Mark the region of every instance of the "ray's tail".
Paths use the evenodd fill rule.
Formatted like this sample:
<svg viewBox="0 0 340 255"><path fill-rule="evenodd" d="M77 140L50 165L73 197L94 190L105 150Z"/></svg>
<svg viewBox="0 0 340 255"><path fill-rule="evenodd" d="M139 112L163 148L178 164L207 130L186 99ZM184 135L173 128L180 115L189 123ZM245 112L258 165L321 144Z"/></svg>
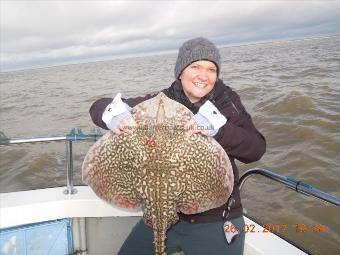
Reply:
<svg viewBox="0 0 340 255"><path fill-rule="evenodd" d="M154 236L155 254L158 255L166 255L165 249L166 233L166 226L165 228L159 229L154 229Z"/></svg>

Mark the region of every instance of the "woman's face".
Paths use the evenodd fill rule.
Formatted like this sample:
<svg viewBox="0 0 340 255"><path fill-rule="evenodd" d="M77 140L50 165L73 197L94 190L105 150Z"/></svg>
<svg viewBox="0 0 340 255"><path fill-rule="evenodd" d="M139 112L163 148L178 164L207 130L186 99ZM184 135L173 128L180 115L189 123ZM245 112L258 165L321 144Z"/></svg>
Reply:
<svg viewBox="0 0 340 255"><path fill-rule="evenodd" d="M179 78L181 80L184 92L190 101L190 102L195 103L199 101L203 97L209 93L213 88L217 78L217 67L213 62L205 60L201 60L192 63L184 69Z"/></svg>

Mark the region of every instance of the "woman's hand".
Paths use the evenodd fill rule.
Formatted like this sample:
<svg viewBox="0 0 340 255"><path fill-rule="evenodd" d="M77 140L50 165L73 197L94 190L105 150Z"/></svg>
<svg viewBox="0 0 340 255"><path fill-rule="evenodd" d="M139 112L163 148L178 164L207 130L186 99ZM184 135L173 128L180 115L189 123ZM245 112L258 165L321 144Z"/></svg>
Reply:
<svg viewBox="0 0 340 255"><path fill-rule="evenodd" d="M212 103L208 100L199 108L199 110L193 117L186 125L186 128L188 137L196 133L201 133L202 135L214 137L218 132L219 128L223 126L227 121L227 120Z"/></svg>

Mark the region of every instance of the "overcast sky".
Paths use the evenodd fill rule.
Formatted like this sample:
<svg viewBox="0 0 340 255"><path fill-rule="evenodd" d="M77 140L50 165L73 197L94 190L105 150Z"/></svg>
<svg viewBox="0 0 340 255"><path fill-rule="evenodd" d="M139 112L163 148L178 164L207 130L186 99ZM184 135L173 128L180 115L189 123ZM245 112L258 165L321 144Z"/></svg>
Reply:
<svg viewBox="0 0 340 255"><path fill-rule="evenodd" d="M0 0L1 20L1 71L28 68L111 59L124 56L177 50L183 41L198 36L205 36L220 46L235 43L328 35L340 35L340 1L296 1L292 0L280 1L140 1L65 1L8 1Z"/></svg>

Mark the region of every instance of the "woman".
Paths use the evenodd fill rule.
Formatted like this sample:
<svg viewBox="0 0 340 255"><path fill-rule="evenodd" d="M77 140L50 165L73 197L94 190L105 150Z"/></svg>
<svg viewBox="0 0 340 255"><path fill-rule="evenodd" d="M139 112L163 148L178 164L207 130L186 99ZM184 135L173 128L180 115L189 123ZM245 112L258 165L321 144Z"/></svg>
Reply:
<svg viewBox="0 0 340 255"><path fill-rule="evenodd" d="M213 136L215 140L221 144L231 160L235 179L234 184L239 181L239 173L235 162L235 158L245 164L259 160L265 152L266 146L265 139L255 127L249 115L242 104L237 93L223 83L219 78L221 64L219 51L214 44L205 38L199 37L185 42L180 48L175 67L175 80L170 87L161 91L168 97L184 105L194 113L194 122L187 125L210 127L209 129L191 128L188 135L199 132L204 135ZM242 215L243 211L240 198L239 190L234 188L231 198L225 205L205 212L193 215L178 214L180 220L167 231L166 251L168 255L181 249L186 255L215 254L243 254L244 240L244 234L242 230L244 223ZM105 129L110 129L117 133L134 131L125 127L136 125L131 117L130 108L156 95L127 99L122 102L119 94L114 98L103 98L96 101L91 107L90 112L93 123ZM152 229L145 225L141 219L133 229L121 248L119 255L148 255L154 253L153 236ZM223 228L225 223L232 224L239 230L235 236L224 232ZM214 115L208 114L213 111Z"/></svg>

